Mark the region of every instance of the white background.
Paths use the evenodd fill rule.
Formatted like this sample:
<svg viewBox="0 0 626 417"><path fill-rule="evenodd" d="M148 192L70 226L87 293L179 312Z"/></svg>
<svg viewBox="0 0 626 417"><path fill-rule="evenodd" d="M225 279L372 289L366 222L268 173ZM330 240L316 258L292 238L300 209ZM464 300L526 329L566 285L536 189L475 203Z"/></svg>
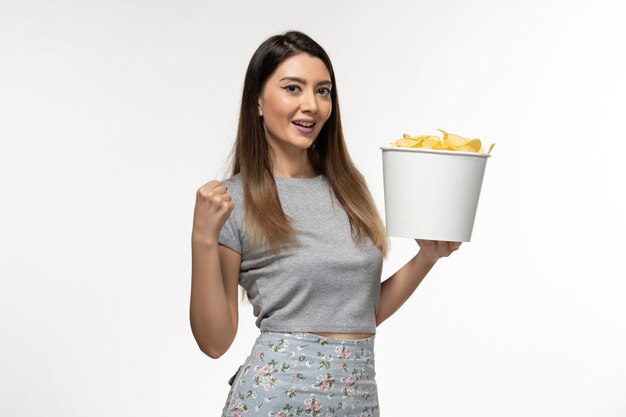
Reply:
<svg viewBox="0 0 626 417"><path fill-rule="evenodd" d="M365 175L380 210L384 214L380 147L406 134L437 134L436 128L497 143L488 162L472 240L436 266L402 308L378 328L375 351L382 416L578 416L613 417L626 416L626 287L623 260L625 230L624 163L625 66L624 61L625 14L620 2L544 1L295 2L103 1L1 1L0 6L0 415L5 416L219 416L229 388L227 381L248 354L258 333L249 304L241 304L239 332L229 351L216 361L199 351L189 327L191 225L196 188L221 175L234 138L245 70L252 53L266 37L292 29L305 31L326 49L334 64L347 142L353 159ZM381 278L386 279L417 252L413 240L395 238Z"/></svg>

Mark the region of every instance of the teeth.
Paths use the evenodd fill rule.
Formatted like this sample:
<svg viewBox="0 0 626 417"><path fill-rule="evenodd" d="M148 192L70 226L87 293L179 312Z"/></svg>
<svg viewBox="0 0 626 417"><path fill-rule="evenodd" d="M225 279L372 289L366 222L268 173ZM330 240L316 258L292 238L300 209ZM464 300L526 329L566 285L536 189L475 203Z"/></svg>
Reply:
<svg viewBox="0 0 626 417"><path fill-rule="evenodd" d="M314 123L312 122L294 122L294 124L296 124L300 126L306 127L310 127L314 125Z"/></svg>

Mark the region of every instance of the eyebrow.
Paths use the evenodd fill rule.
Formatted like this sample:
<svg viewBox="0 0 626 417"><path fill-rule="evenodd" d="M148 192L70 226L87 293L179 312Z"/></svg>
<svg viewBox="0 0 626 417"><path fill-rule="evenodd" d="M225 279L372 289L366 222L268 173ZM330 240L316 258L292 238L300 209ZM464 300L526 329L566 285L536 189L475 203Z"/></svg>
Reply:
<svg viewBox="0 0 626 417"><path fill-rule="evenodd" d="M298 77L284 77L279 80L280 81L288 80L291 81L295 81L305 85L307 84L306 80L303 79ZM332 82L328 80L322 80L317 83L317 85L321 85L326 84L332 85Z"/></svg>

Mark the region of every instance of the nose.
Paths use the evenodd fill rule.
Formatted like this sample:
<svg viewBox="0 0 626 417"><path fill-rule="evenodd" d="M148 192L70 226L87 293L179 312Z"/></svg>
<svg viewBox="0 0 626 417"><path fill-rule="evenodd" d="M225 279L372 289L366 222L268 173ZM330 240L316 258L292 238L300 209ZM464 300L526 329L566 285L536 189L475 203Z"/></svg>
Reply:
<svg viewBox="0 0 626 417"><path fill-rule="evenodd" d="M318 98L314 91L309 91L303 95L302 93L301 109L303 112L307 112L316 113L319 109L317 100Z"/></svg>

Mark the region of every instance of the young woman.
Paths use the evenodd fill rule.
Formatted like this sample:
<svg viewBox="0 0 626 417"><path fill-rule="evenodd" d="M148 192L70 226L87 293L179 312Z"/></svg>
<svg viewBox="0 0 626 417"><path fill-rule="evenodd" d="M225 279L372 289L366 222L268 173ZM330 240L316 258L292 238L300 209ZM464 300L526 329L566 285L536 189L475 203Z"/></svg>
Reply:
<svg viewBox="0 0 626 417"><path fill-rule="evenodd" d="M329 415L380 416L375 375L374 341L376 327L395 312L409 297L439 258L449 256L461 243L416 240L421 250L402 268L381 284L380 276L388 245L385 230L365 181L349 157L343 137L335 77L329 57L317 43L302 33L293 31L266 39L254 54L247 69L233 159L232 177L221 182L212 180L197 190L192 237L192 282L190 316L192 331L201 350L212 358L219 358L232 344L238 328L238 285L246 289L260 333L249 355L229 382L231 386L222 416L325 416Z"/></svg>

